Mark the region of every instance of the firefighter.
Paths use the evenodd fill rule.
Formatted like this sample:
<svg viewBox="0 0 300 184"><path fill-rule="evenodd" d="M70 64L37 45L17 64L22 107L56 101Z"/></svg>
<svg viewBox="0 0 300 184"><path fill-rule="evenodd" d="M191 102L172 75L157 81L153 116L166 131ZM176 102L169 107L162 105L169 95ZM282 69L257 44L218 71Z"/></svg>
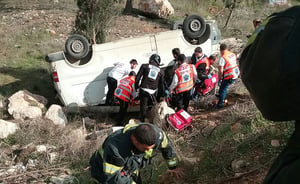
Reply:
<svg viewBox="0 0 300 184"><path fill-rule="evenodd" d="M228 87L235 82L238 77L240 72L237 63L237 59L236 55L228 50L227 45L223 43L223 44L220 45L220 49L221 57L219 62L218 71L219 85L220 83L219 93L219 97L217 105L217 107L215 108L219 109L223 107L223 103L226 97L227 93Z"/></svg>
<svg viewBox="0 0 300 184"><path fill-rule="evenodd" d="M164 97L164 76L162 70L160 69L160 65L161 59L159 55L155 54L154 54L150 56L149 60L149 64L142 64L137 74L135 84L135 90L139 89L140 107L141 121L144 122L146 114L148 107Z"/></svg>
<svg viewBox="0 0 300 184"><path fill-rule="evenodd" d="M120 104L120 108L119 113L117 119L118 125L123 125L122 122L123 121L126 114L128 108L129 102L131 102L135 95L133 94L135 93L134 86L135 79L136 73L133 71L132 70L129 74L129 76L124 78L120 80L120 82L114 93L115 97L119 100Z"/></svg>
<svg viewBox="0 0 300 184"><path fill-rule="evenodd" d="M167 136L166 133L156 126L148 123L141 123L139 124L128 124L122 129L116 131L106 138L101 148L94 153L91 158L90 161L91 176L101 183L112 184L128 184L135 183L140 184L142 183L139 170L149 165L152 158L156 150L159 150L162 154L163 158L166 160L170 173L182 178L183 172L181 168L176 168L178 164L178 159L174 148L170 140Z"/></svg>
<svg viewBox="0 0 300 184"><path fill-rule="evenodd" d="M270 16L261 25L262 29L259 33L252 35L248 42L247 46L242 53L240 60L241 77L243 82L249 91L257 107L266 119L280 123L280 121L294 123L295 128L285 147L275 160L262 184L298 184L300 181L300 177L299 173L300 165L300 110L299 106L300 102L300 47L299 43L300 37L300 6L296 6Z"/></svg>
<svg viewBox="0 0 300 184"><path fill-rule="evenodd" d="M107 82L108 86L108 90L105 104L108 105L112 105L114 102L114 92L117 87L118 83L118 81L128 74L137 67L138 63L137 60L133 59L128 63L116 63L113 69L108 73Z"/></svg>
<svg viewBox="0 0 300 184"><path fill-rule="evenodd" d="M185 54L181 54L178 56L178 60L179 68L175 70L175 72L172 83L170 87L170 92L175 93L172 98L172 105L176 107L177 108L176 110L178 111L182 109L187 110L191 96L190 95L190 91L193 87L197 78L197 73L194 65L190 64L187 64L187 60Z"/></svg>

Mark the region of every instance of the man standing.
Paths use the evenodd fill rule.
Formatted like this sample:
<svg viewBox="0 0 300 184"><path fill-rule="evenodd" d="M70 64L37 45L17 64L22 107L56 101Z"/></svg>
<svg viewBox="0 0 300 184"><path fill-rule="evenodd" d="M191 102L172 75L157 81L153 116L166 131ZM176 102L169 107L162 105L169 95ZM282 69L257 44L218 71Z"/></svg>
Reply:
<svg viewBox="0 0 300 184"><path fill-rule="evenodd" d="M120 80L120 83L116 89L114 94L118 99L120 103L120 108L119 113L117 119L118 125L123 125L122 122L123 121L127 111L129 102L131 101L134 95L132 94L135 92L134 87L135 78L136 74L133 70L129 74L129 76Z"/></svg>
<svg viewBox="0 0 300 184"><path fill-rule="evenodd" d="M114 68L108 73L107 81L108 87L108 91L107 93L105 105L112 105L114 101L114 92L117 87L118 83L118 81L124 77L125 76L129 74L131 70L135 69L138 64L136 60L134 59L133 58L130 62L130 65L129 65L125 63L119 63L115 64Z"/></svg>
<svg viewBox="0 0 300 184"><path fill-rule="evenodd" d="M220 81L219 96L218 104L217 105L217 109L218 109L223 107L223 101L225 100L227 92L229 85L233 84L238 77L240 72L237 63L237 58L235 54L229 51L226 44L221 44L220 47L221 59L220 57L219 65L218 69L219 69L218 73L218 77Z"/></svg>
<svg viewBox="0 0 300 184"><path fill-rule="evenodd" d="M172 83L170 87L170 91L175 93L173 98L172 99L172 104L176 107L177 107L176 111L183 109L184 109L186 112L188 107L190 99L190 91L193 87L197 78L197 73L195 68L194 65L186 63L186 57L183 53L178 56L178 60L179 68L175 70L175 72Z"/></svg>
<svg viewBox="0 0 300 184"><path fill-rule="evenodd" d="M170 85L172 81L173 75L174 77L174 72L178 67L178 61L177 59L180 53L180 49L178 48L173 48L172 50L172 54L174 58L172 62L173 64L171 65L166 67L165 72L164 78L166 82L166 86L170 86Z"/></svg>
<svg viewBox="0 0 300 184"><path fill-rule="evenodd" d="M153 54L149 59L149 64L143 64L140 68L136 77L135 86L135 90L139 89L140 105L141 121L144 122L146 113L148 109L148 104L152 104L159 99L164 96L164 84L163 73L160 68L160 64L161 60L160 56L156 54Z"/></svg>
<svg viewBox="0 0 300 184"><path fill-rule="evenodd" d="M193 54L191 58L191 64L195 64L194 65L199 62L199 61L205 59L203 58L207 58L207 57L203 52L201 47L196 47Z"/></svg>
<svg viewBox="0 0 300 184"><path fill-rule="evenodd" d="M180 167L176 169L178 162L175 150L166 134L159 128L152 124L143 123L139 124L128 124L122 129L118 130L107 137L104 142L101 148L94 153L90 160L91 176L101 183L114 184L128 184L135 183L140 184L143 183L139 174L139 169L143 168L150 164L151 159L155 150L159 150L166 161L171 173L180 177L183 173Z"/></svg>

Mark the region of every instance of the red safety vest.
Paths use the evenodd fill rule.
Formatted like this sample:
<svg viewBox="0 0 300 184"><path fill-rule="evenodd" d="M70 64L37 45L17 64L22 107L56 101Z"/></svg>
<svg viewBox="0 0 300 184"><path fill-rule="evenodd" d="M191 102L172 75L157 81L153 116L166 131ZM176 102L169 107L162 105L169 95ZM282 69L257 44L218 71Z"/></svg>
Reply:
<svg viewBox="0 0 300 184"><path fill-rule="evenodd" d="M222 56L225 61L225 64L223 70L223 77L225 80L230 79L231 79L235 76L234 73L234 69L238 67L237 63L237 59L235 54L227 50L226 50Z"/></svg>
<svg viewBox="0 0 300 184"><path fill-rule="evenodd" d="M196 70L200 64L205 63L206 65L206 69L205 67L206 71L206 75L208 73L210 65L210 63L207 57L205 56L199 60L195 65Z"/></svg>
<svg viewBox="0 0 300 184"><path fill-rule="evenodd" d="M188 64L184 63L179 68L175 70L175 74L177 75L178 79L178 84L175 89L175 93L177 94L182 92L187 91L193 88L194 84L194 78L195 74L194 73L193 66L192 64Z"/></svg>
<svg viewBox="0 0 300 184"><path fill-rule="evenodd" d="M133 90L133 85L135 81L136 80L132 80L130 76L129 76L125 78L120 80L120 83L116 89L114 93L115 96L120 99L126 102L127 102L131 101Z"/></svg>

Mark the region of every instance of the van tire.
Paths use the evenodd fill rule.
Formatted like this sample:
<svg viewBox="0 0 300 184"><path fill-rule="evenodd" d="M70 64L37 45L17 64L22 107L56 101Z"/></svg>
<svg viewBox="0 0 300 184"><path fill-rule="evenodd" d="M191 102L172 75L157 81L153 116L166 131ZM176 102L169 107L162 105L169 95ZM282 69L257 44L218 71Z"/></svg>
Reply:
<svg viewBox="0 0 300 184"><path fill-rule="evenodd" d="M88 54L90 49L90 45L88 41L84 36L78 34L74 34L70 36L69 36L65 44L65 52L72 58L76 60L79 60L86 57Z"/></svg>
<svg viewBox="0 0 300 184"><path fill-rule="evenodd" d="M191 39L196 39L202 36L206 29L206 25L204 20L201 16L197 15L190 15L186 17L183 22L183 31L184 35Z"/></svg>
<svg viewBox="0 0 300 184"><path fill-rule="evenodd" d="M203 43L209 39L211 33L211 29L209 24L206 24L206 28L204 33L198 38L197 37L198 43L198 44L202 44Z"/></svg>

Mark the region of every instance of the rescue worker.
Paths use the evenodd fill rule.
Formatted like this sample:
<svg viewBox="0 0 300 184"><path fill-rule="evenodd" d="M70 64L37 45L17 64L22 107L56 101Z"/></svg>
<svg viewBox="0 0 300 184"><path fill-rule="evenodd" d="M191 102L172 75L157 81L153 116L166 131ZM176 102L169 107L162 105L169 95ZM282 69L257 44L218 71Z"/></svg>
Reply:
<svg viewBox="0 0 300 184"><path fill-rule="evenodd" d="M180 49L178 48L173 48L172 50L172 54L174 58L172 62L172 65L171 66L167 66L165 70L165 73L164 78L166 82L166 86L170 86L170 85L172 81L173 75L174 77L174 72L178 67L178 61L177 59L180 53Z"/></svg>
<svg viewBox="0 0 300 184"><path fill-rule="evenodd" d="M161 59L159 55L155 54L154 54L150 56L149 60L149 64L142 64L137 74L135 84L135 90L139 89L140 107L140 109L141 121L144 122L145 118L149 105L153 104L164 96L164 78L162 70L160 69L160 65Z"/></svg>
<svg viewBox="0 0 300 184"><path fill-rule="evenodd" d="M241 77L243 82L249 91L257 107L265 118L272 121L282 121L296 124L295 128L285 147L273 163L269 170L262 184L298 184L300 181L300 176L299 172L300 166L300 110L299 106L300 102L300 47L299 43L300 37L300 6L296 6L270 16L262 23L263 30L257 34L253 34L242 54L240 60Z"/></svg>
<svg viewBox="0 0 300 184"><path fill-rule="evenodd" d="M212 75L216 73L215 72L218 70L213 66L217 59L217 56L215 55L210 55L208 59L209 63L208 75Z"/></svg>
<svg viewBox="0 0 300 184"><path fill-rule="evenodd" d="M190 91L193 87L197 78L197 73L194 65L190 64L187 64L187 60L185 55L181 53L178 57L178 60L179 68L175 70L175 72L172 83L170 87L170 91L174 93L172 100L172 105L176 107L176 111L182 110L183 108L186 112L188 107L191 96L190 95Z"/></svg>
<svg viewBox="0 0 300 184"><path fill-rule="evenodd" d="M260 18L256 18L253 20L253 25L255 31L261 24L261 19Z"/></svg>
<svg viewBox="0 0 300 184"><path fill-rule="evenodd" d="M118 113L117 119L118 125L123 125L122 122L123 121L126 114L128 108L129 102L131 102L135 95L134 96L135 91L134 89L134 85L136 74L133 70L129 74L129 76L122 79L121 79L119 84L114 93L115 97L119 100L120 104L119 115Z"/></svg>
<svg viewBox="0 0 300 184"><path fill-rule="evenodd" d="M130 73L130 71L134 70L138 64L137 60L133 59L128 63L130 64L124 63L116 63L113 69L108 73L107 82L108 86L108 90L105 104L108 105L112 105L114 102L114 92L117 87L118 83L119 80L126 76Z"/></svg>
<svg viewBox="0 0 300 184"><path fill-rule="evenodd" d="M217 107L215 108L219 109L223 107L223 103L226 97L227 93L228 87L235 82L238 77L240 72L237 63L237 58L235 54L229 51L227 45L223 43L223 44L220 45L220 49L221 57L219 62L218 71L218 76L220 84L219 93L219 97L217 105Z"/></svg>
<svg viewBox="0 0 300 184"><path fill-rule="evenodd" d="M177 156L174 148L170 140L167 136L166 133L156 126L148 123L141 123L139 124L128 124L123 128L114 132L106 138L101 148L94 153L90 159L91 176L101 183L112 184L128 184L135 183L140 184L142 183L139 170L149 165L153 156L155 151L159 150L166 161L171 174L175 174L175 176L180 177L182 176L183 172L181 168L176 168L178 164Z"/></svg>

